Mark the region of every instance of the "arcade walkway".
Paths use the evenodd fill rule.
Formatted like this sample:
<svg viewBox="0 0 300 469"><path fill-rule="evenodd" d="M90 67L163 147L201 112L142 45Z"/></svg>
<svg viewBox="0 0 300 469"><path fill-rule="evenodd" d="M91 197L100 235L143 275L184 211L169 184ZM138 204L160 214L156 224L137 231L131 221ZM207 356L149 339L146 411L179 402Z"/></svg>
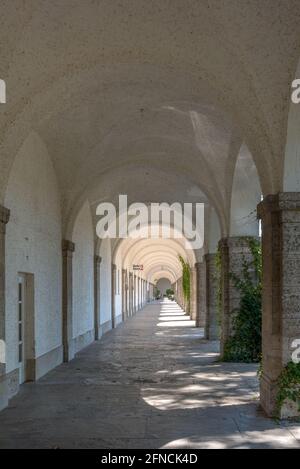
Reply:
<svg viewBox="0 0 300 469"><path fill-rule="evenodd" d="M150 304L134 317L79 354L75 360L59 367L37 383L24 385L19 394L0 415L0 448L226 448L265 448L300 447L300 433L293 425L279 424L263 416L258 410L258 392L255 366L249 365L221 364L216 362L218 343L209 343L202 339L202 334L174 302Z"/></svg>

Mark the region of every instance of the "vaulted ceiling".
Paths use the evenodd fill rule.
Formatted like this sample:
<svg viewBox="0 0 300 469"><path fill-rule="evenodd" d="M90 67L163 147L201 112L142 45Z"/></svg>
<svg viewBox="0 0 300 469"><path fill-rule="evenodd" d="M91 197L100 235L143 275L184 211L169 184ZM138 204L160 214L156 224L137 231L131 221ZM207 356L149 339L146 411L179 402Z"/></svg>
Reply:
<svg viewBox="0 0 300 469"><path fill-rule="evenodd" d="M295 0L200 0L147 1L83 0L54 1L32 0L2 0L0 8L0 75L7 83L8 103L0 108L0 193L3 198L10 168L19 147L33 129L46 143L58 177L65 217L85 195L92 202L107 198L126 188L132 198L172 197L177 186L179 197L183 199L192 191L211 203L222 218L227 216L236 159L244 142L248 148L256 164L264 194L281 190L283 159L289 103L289 84L293 78L300 53L300 15L299 2ZM159 190L157 171L163 171L169 184Z"/></svg>

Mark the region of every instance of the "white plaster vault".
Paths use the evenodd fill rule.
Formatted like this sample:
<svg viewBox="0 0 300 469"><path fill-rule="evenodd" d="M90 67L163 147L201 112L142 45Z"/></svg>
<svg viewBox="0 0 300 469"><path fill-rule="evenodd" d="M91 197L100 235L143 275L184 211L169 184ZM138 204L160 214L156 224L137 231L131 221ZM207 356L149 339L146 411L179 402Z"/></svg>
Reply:
<svg viewBox="0 0 300 469"><path fill-rule="evenodd" d="M230 0L223 2L216 0L177 0L83 1L3 0L0 6L0 77L6 81L7 103L0 106L0 205L10 210L10 220L1 220L1 264L3 268L0 289L0 339L6 342L6 361L0 376L9 376L7 396L17 391L15 371L18 367L17 338L17 279L20 272L34 277L34 321L35 349L33 358L37 379L63 361L63 303L67 299L73 319L71 340L75 353L95 340L95 317L101 335L132 315L153 297L155 281L164 278L177 288L182 271L178 256L182 256L194 270L194 289L205 292L205 255L215 254L221 238L259 235L256 208L262 197L283 192L300 192L300 107L290 103L291 82L300 72L300 9L298 0ZM202 250L187 250L180 240L96 240L96 207L100 201L117 203L119 194L128 194L128 202L203 202L205 206L205 244ZM206 302L195 294L191 303L196 322L205 317ZM67 251L67 261L62 269L62 240L74 243L74 248ZM143 272L133 271L133 264L144 264ZM95 274L95 255L100 267ZM63 284L68 290L63 297Z"/></svg>

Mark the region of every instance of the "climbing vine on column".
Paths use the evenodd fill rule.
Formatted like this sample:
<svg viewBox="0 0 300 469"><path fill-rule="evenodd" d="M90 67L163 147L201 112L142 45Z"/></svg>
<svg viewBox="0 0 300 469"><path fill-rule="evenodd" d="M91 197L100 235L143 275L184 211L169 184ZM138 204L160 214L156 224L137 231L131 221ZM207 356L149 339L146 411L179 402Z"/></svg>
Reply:
<svg viewBox="0 0 300 469"><path fill-rule="evenodd" d="M228 339L225 345L223 359L225 361L244 362L248 363L253 362L259 362L261 357L261 344L262 340L261 336L262 318L262 259L261 246L260 242L253 238L249 238L248 242L252 257L251 262L244 259L242 272L240 277L230 272L230 275L235 287L240 293L240 303L239 308L231 312L232 316L232 325L233 333L232 337Z"/></svg>
<svg viewBox="0 0 300 469"><path fill-rule="evenodd" d="M188 306L190 302L191 285L190 287L190 267L188 263L181 257L183 256L179 256L179 259L181 263L182 267L182 284L184 297L187 304Z"/></svg>
<svg viewBox="0 0 300 469"><path fill-rule="evenodd" d="M216 270L215 279L214 279L217 283L217 319L219 327L221 330L222 314L222 294L221 277L222 257L220 248L218 248L215 259Z"/></svg>

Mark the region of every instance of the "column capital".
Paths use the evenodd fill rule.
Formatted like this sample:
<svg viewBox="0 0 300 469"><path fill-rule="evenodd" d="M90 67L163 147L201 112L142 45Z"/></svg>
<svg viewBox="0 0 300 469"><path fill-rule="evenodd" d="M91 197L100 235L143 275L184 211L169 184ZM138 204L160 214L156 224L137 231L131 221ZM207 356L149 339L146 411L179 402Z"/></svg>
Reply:
<svg viewBox="0 0 300 469"><path fill-rule="evenodd" d="M250 239L255 239L259 241L261 239L257 236L254 236L250 235L248 236L231 236L223 238L218 242L219 249L238 248L248 248Z"/></svg>
<svg viewBox="0 0 300 469"><path fill-rule="evenodd" d="M101 264L102 260L102 257L98 255L95 255L94 258L95 263L97 266Z"/></svg>
<svg viewBox="0 0 300 469"><path fill-rule="evenodd" d="M1 205L0 206L0 222L4 224L7 224L9 220L10 216L10 210L5 207Z"/></svg>
<svg viewBox="0 0 300 469"><path fill-rule="evenodd" d="M228 248L228 237L224 237L226 238L221 238L218 243L218 248L221 249Z"/></svg>
<svg viewBox="0 0 300 469"><path fill-rule="evenodd" d="M262 219L266 214L274 212L285 211L300 211L300 192L282 192L280 193L266 196L262 202L258 206L257 211L257 215L258 219Z"/></svg>
<svg viewBox="0 0 300 469"><path fill-rule="evenodd" d="M7 224L10 218L10 210L1 205L0 206L0 231L3 233L5 233L6 228L6 224Z"/></svg>
<svg viewBox="0 0 300 469"><path fill-rule="evenodd" d="M74 252L75 250L75 244L71 241L67 240L63 240L62 243L62 250L64 255L66 255Z"/></svg>
<svg viewBox="0 0 300 469"><path fill-rule="evenodd" d="M210 262L215 260L217 255L216 253L208 253L204 255L204 258L206 262Z"/></svg>
<svg viewBox="0 0 300 469"><path fill-rule="evenodd" d="M116 264L113 263L112 266L112 271L115 272L117 268Z"/></svg>

